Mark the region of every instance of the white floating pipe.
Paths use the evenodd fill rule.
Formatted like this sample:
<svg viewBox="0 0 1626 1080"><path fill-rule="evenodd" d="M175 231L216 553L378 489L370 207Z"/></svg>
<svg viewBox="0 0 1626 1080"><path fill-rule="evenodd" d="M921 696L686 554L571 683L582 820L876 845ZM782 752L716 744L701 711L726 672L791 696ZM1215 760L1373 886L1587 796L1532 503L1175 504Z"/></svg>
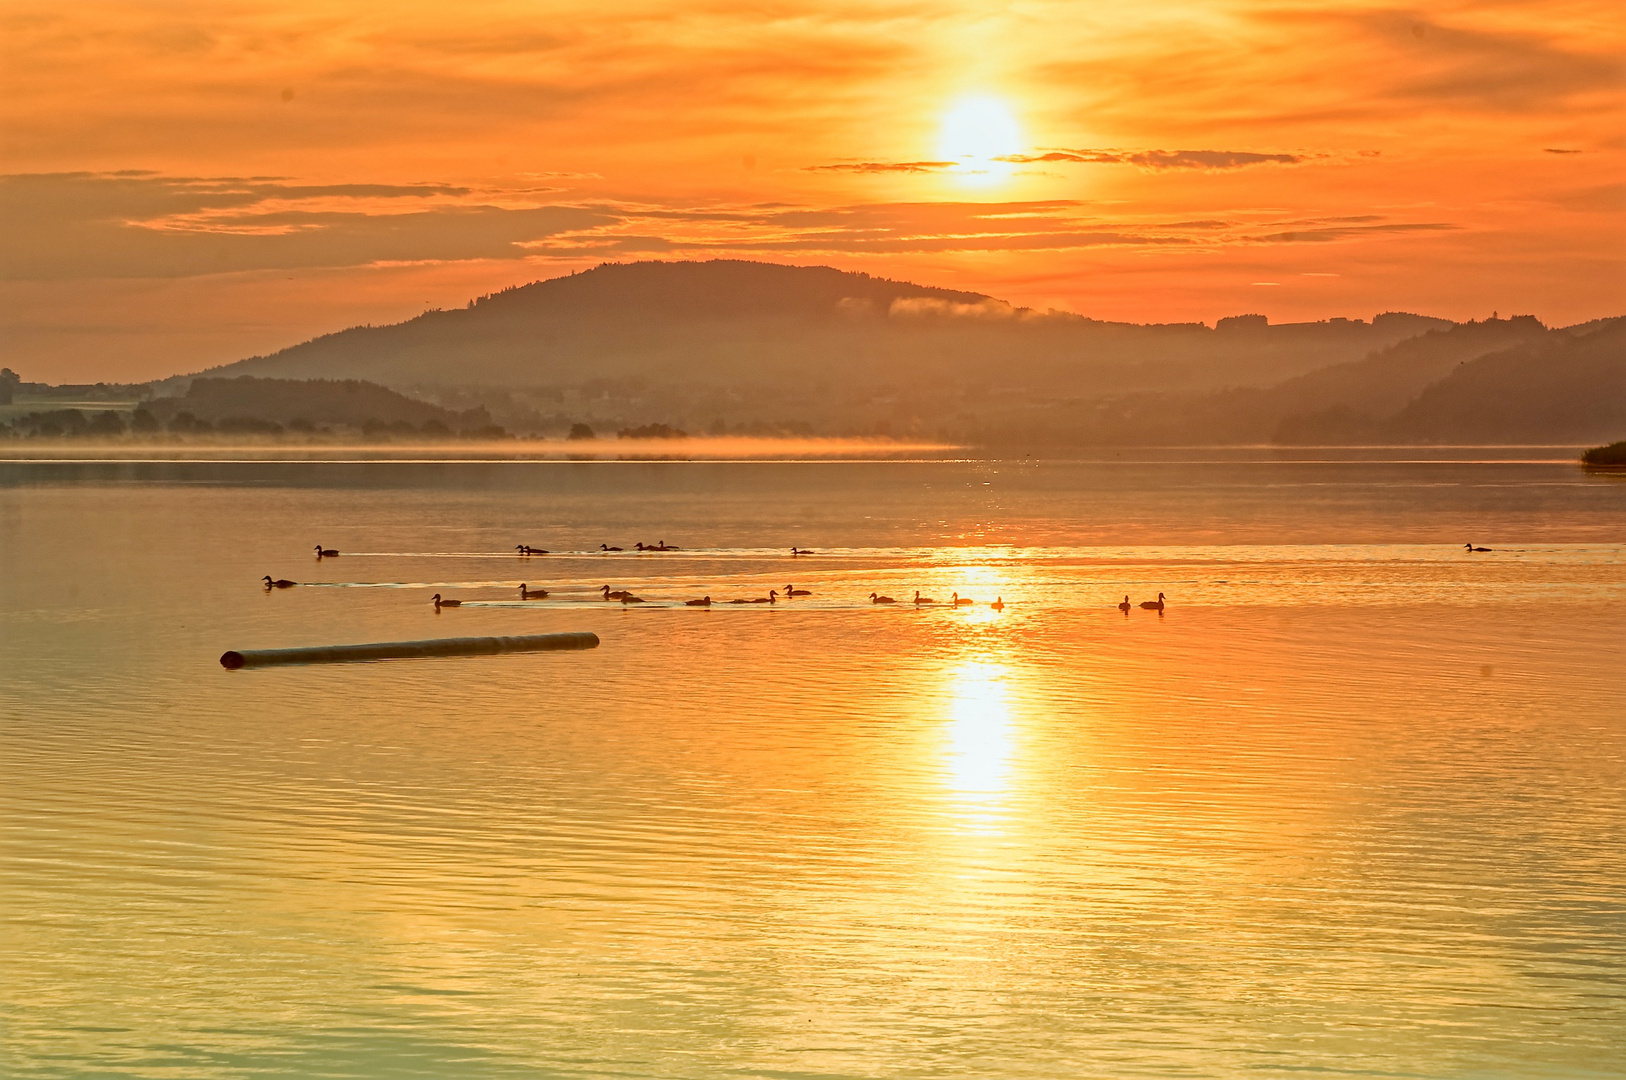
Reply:
<svg viewBox="0 0 1626 1080"><path fill-rule="evenodd" d="M567 632L520 636L443 638L427 640L260 650L232 650L221 655L220 663L229 670L251 667L291 664L331 663L389 659L493 654L515 652L590 649L599 646L599 637L591 632Z"/></svg>

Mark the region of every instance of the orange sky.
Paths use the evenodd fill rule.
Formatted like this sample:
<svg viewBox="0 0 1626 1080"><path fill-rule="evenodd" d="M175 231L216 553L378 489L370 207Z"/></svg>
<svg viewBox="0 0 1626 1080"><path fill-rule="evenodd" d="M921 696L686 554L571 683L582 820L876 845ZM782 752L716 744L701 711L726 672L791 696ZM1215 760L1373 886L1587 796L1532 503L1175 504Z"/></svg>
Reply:
<svg viewBox="0 0 1626 1080"><path fill-rule="evenodd" d="M1051 2L465 2L179 2L0 0L0 215L0 362L39 380L148 379L239 358L350 324L386 321L609 259L741 257L833 265L1113 319L1187 322L1254 310L1281 321L1404 309L1459 318L1530 312L1555 325L1626 311L1625 18L1618 0L1477 0L1402 8L1352 2L1170 2L1127 5ZM945 123L970 98L971 121Z"/></svg>

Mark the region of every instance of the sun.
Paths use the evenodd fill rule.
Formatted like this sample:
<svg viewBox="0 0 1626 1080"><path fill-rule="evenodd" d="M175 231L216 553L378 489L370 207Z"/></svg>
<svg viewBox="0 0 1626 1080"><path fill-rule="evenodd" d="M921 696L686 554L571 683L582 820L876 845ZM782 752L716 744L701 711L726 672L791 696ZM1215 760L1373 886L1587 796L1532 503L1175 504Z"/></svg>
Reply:
<svg viewBox="0 0 1626 1080"><path fill-rule="evenodd" d="M982 186L1002 181L1014 172L1014 163L1001 159L1020 153L1023 148L1020 126L1008 106L993 96L977 95L963 98L956 102L944 116L941 128L938 153L941 160L954 162L953 173L966 183Z"/></svg>

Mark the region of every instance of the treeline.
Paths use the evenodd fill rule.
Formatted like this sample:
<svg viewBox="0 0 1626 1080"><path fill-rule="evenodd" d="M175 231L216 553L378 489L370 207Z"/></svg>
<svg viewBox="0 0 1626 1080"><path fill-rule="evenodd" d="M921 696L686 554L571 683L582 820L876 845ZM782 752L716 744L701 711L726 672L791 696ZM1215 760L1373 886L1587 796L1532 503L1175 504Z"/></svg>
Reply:
<svg viewBox="0 0 1626 1080"><path fill-rule="evenodd" d="M131 410L85 410L74 408L34 411L13 419L9 424L0 423L0 438L27 439L153 439L168 435L194 440L211 436L262 439L297 438L328 441L359 438L371 442L388 442L400 439L427 440L488 440L513 438L505 428L494 424L454 429L434 418L417 425L401 420L387 422L370 417L357 425L319 424L301 417L291 418L286 424L256 415L229 415L210 421L183 409L163 420L146 406Z"/></svg>

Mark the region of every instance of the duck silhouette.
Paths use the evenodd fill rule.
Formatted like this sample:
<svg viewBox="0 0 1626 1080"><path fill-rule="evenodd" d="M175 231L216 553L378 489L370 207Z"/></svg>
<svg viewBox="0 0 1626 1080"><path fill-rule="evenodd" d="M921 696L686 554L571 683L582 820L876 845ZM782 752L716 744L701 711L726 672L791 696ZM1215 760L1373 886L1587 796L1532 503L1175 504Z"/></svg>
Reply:
<svg viewBox="0 0 1626 1080"><path fill-rule="evenodd" d="M326 557L336 557L341 553L337 550L333 549L326 549L319 544L315 546L316 555L319 559Z"/></svg>
<svg viewBox="0 0 1626 1080"><path fill-rule="evenodd" d="M456 599L443 599L440 593L436 593L432 598L432 602L437 610L446 607L460 607L463 601Z"/></svg>
<svg viewBox="0 0 1626 1080"><path fill-rule="evenodd" d="M520 598L522 601L537 600L545 599L549 594L546 590L530 590L525 582L519 585Z"/></svg>
<svg viewBox="0 0 1626 1080"><path fill-rule="evenodd" d="M262 578L265 588L269 590L272 588L284 589L292 587L299 583L285 579L277 579L273 580L268 574Z"/></svg>
<svg viewBox="0 0 1626 1080"><path fill-rule="evenodd" d="M896 600L889 596L879 595L873 592L868 596L872 603L881 605L890 604L895 604Z"/></svg>
<svg viewBox="0 0 1626 1080"><path fill-rule="evenodd" d="M1164 609L1165 605L1165 597L1163 593L1159 592L1157 600L1144 602L1139 605L1142 609L1155 610L1161 613Z"/></svg>

